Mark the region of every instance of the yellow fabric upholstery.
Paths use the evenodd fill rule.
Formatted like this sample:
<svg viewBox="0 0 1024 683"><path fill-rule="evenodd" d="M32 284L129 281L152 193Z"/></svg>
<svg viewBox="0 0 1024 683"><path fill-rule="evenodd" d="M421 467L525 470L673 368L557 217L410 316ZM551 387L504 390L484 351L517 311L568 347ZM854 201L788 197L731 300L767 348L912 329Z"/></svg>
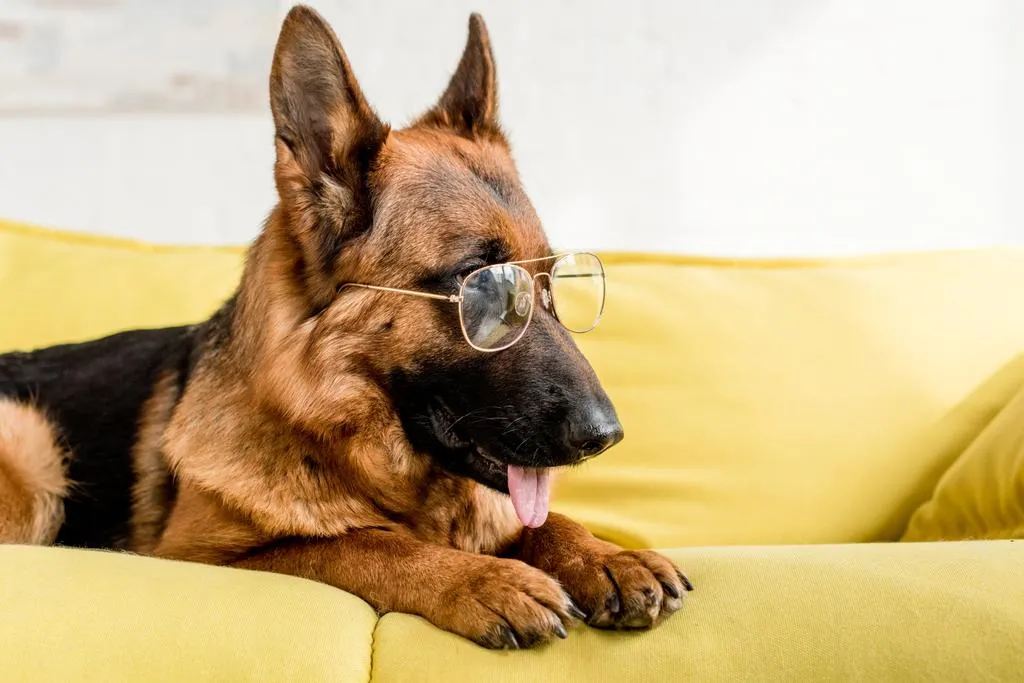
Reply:
<svg viewBox="0 0 1024 683"><path fill-rule="evenodd" d="M1024 578L1018 568L1024 560L1024 545L1007 542L972 543L857 545L802 547L737 547L676 550L666 553L689 571L698 587L683 610L651 633L627 634L581 630L544 651L515 653L481 650L410 615L385 615L374 636L374 681L393 683L447 683L453 680L528 683L567 683L577 681L871 681L875 682L1017 680L1024 669Z"/></svg>
<svg viewBox="0 0 1024 683"><path fill-rule="evenodd" d="M243 249L232 247L190 247L160 246L131 241L51 231L0 221L0 338L0 352L86 340L126 329L168 326L199 321L210 315L234 290L240 277Z"/></svg>
<svg viewBox="0 0 1024 683"><path fill-rule="evenodd" d="M810 261L724 261L621 256L608 256L608 304L600 328L578 339L619 409L626 435L623 443L562 480L556 506L623 544L663 547L712 544L849 542L899 539L914 509L927 499L941 474L1011 395L997 378L1003 367L1024 349L1024 315L1016 315L1024 285L1024 249ZM976 386L994 376L994 389L962 401Z"/></svg>
<svg viewBox="0 0 1024 683"><path fill-rule="evenodd" d="M664 681L932 681L1017 680L1024 669L1024 544L986 541L959 543L684 549L667 553L688 570L698 587L682 611L651 633L609 633L577 628L568 639L536 651L492 653L410 616L391 614L377 622L368 606L341 592L294 578L87 551L0 547L0 659L3 681L266 681L412 683L494 682L524 683Z"/></svg>
<svg viewBox="0 0 1024 683"><path fill-rule="evenodd" d="M914 513L903 537L904 541L1024 538L1024 379L1016 396L993 420L941 478L931 498ZM1024 374L1024 356L1014 365L1019 374Z"/></svg>
<svg viewBox="0 0 1024 683"><path fill-rule="evenodd" d="M0 679L6 683L25 681L167 682L198 681L300 681L365 682L369 679L372 632L377 618L373 610L358 598L323 585L297 578L102 552L65 549L0 546Z"/></svg>

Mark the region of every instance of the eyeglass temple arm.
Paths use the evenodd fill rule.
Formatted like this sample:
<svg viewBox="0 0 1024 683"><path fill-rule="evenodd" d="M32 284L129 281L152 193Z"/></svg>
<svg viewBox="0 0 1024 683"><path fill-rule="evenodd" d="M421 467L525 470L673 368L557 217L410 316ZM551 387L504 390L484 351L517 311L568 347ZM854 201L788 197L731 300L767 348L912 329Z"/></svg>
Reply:
<svg viewBox="0 0 1024 683"><path fill-rule="evenodd" d="M352 283L346 283L340 288L353 287L403 294L444 301L452 303L459 303L461 299L460 295L443 295L389 287Z"/></svg>

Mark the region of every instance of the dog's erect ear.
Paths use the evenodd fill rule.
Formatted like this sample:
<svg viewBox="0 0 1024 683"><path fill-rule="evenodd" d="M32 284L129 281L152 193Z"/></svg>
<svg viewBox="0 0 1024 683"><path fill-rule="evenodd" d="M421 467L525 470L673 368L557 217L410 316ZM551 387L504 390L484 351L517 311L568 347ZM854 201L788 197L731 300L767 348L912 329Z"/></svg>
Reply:
<svg viewBox="0 0 1024 683"><path fill-rule="evenodd" d="M421 118L419 123L451 128L464 135L473 136L498 131L498 101L496 72L490 41L484 21L478 13L470 15L468 39L458 66L446 90L436 105Z"/></svg>
<svg viewBox="0 0 1024 683"><path fill-rule="evenodd" d="M377 151L387 134L387 128L378 118L365 99L343 50L331 28L314 9L300 5L293 8L284 20L275 50L270 79L270 100L277 137L292 153L302 169L313 179L319 172L338 174L343 182L352 170L359 171Z"/></svg>
<svg viewBox="0 0 1024 683"><path fill-rule="evenodd" d="M306 289L312 300L321 302L332 294L331 272L345 242L369 228L373 219L368 174L389 132L366 101L343 50L331 28L316 11L299 4L286 15L275 50L270 79L270 100L277 142L276 183L288 219L286 223L303 251L302 265Z"/></svg>

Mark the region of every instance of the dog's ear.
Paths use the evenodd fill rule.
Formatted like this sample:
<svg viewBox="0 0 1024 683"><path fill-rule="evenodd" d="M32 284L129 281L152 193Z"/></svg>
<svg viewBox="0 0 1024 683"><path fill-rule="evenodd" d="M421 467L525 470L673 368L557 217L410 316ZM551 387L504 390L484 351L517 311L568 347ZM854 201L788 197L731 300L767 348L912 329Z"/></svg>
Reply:
<svg viewBox="0 0 1024 683"><path fill-rule="evenodd" d="M299 4L287 14L276 45L270 79L270 100L277 137L291 152L304 171L311 176L321 172L346 174L352 170L363 170L386 136L387 129L367 103L346 56L332 29L315 10Z"/></svg>
<svg viewBox="0 0 1024 683"><path fill-rule="evenodd" d="M285 17L275 50L270 78L270 102L275 127L277 154L275 177L284 208L289 213L289 223L303 249L306 270L318 270L326 277L345 240L367 229L371 222L368 173L389 132L366 101L344 52L331 28L314 9L300 5L293 8Z"/></svg>
<svg viewBox="0 0 1024 683"><path fill-rule="evenodd" d="M474 13L470 16L468 38L460 62L445 91L436 105L421 118L419 123L450 128L470 137L489 134L499 131L497 81L493 54L485 23L479 14Z"/></svg>

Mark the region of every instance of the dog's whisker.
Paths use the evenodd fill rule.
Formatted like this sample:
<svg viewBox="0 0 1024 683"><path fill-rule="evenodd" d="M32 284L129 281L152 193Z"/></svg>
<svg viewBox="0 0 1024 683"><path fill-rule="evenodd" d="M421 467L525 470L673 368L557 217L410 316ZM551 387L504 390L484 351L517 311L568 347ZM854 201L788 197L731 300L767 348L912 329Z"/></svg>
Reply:
<svg viewBox="0 0 1024 683"><path fill-rule="evenodd" d="M510 421L506 428L502 433L502 435L506 435L512 431L516 423L526 419L527 416L523 415Z"/></svg>
<svg viewBox="0 0 1024 683"><path fill-rule="evenodd" d="M526 444L532 440L532 435L531 435L524 438L513 451L513 456L518 456L520 449Z"/></svg>
<svg viewBox="0 0 1024 683"><path fill-rule="evenodd" d="M453 421L446 429L444 434L446 436L450 435L454 428L462 421L476 413L485 412L488 408L477 408L479 409L472 410L458 418Z"/></svg>

